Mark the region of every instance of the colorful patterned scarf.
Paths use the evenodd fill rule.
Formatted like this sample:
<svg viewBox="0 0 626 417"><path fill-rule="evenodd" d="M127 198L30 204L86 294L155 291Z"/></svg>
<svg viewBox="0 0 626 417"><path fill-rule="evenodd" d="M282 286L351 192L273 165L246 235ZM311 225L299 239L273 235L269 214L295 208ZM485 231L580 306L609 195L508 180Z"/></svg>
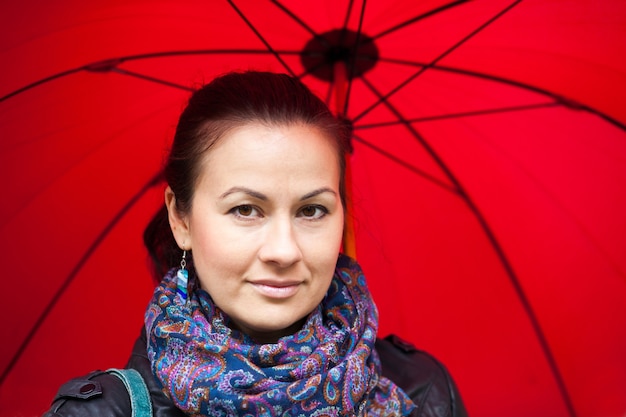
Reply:
<svg viewBox="0 0 626 417"><path fill-rule="evenodd" d="M408 415L414 407L407 395L391 381L380 375L380 362L374 347L377 330L377 310L370 296L360 267L350 258L340 255L331 285L322 303L308 318L302 329L290 336L283 337L274 344L256 344L246 335L227 326L228 319L213 303L208 293L202 290L195 291L184 304L176 294L175 270L170 271L156 290L145 316L148 337L148 350L153 372L177 407L189 414L211 416L395 416Z"/></svg>

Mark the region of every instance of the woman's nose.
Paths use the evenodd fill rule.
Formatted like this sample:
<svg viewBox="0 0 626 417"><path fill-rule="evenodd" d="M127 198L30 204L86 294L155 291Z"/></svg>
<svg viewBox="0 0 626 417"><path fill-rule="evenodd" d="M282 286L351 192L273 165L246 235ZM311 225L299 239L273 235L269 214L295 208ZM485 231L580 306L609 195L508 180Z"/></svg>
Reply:
<svg viewBox="0 0 626 417"><path fill-rule="evenodd" d="M281 219L277 218L272 220L266 232L264 241L259 251L259 259L264 262L273 263L281 267L287 267L292 265L302 259L302 254L297 241L293 225L290 219Z"/></svg>

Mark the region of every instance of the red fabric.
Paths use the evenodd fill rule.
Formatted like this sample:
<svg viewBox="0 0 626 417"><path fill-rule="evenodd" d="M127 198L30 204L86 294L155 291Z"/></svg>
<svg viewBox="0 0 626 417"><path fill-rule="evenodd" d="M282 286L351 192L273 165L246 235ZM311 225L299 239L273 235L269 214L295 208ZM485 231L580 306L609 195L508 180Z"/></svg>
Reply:
<svg viewBox="0 0 626 417"><path fill-rule="evenodd" d="M369 0L363 16L362 31L374 39L382 59L361 79L353 80L347 116L355 121L353 200L358 257L368 277L381 313L381 336L394 331L447 363L472 416L624 416L626 412L626 139L626 59L626 2L545 0L470 2ZM300 24L276 4L252 0L233 2L262 37L262 41L229 2L112 0L38 2L27 0L1 5L0 14L0 173L4 183L0 211L0 252L5 270L3 342L0 346L0 416L40 415L62 381L95 368L123 366L138 330L152 287L141 242L142 229L162 200L162 185L148 186L159 167L188 90L127 74L131 72L188 88L231 69L287 70L267 48L266 41L297 76L305 73L297 54L315 34L346 26L357 31L362 3L357 1L347 19L348 1L331 1L314 5L297 0L280 2L306 25ZM301 79L332 104L332 87L309 74ZM129 57L111 71L79 70L89 64ZM571 403L568 407L546 352L550 353ZM378 96L391 93L389 103L373 106ZM532 318L546 337L543 347ZM413 76L412 81L395 93L396 87ZM408 126L397 123L399 117L412 121ZM433 65L416 77L421 65ZM396 32L386 30L406 21Z"/></svg>

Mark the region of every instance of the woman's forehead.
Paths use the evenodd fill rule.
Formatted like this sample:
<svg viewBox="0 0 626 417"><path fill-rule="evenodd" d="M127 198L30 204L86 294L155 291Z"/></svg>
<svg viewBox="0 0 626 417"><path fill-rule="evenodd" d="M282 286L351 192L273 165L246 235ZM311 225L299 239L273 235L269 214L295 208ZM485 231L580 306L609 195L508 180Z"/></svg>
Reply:
<svg viewBox="0 0 626 417"><path fill-rule="evenodd" d="M305 124L285 124L269 125L258 122L251 122L230 129L205 153L206 161L215 161L225 158L232 158L234 153L242 159L248 157L255 158L266 157L271 158L280 154L295 157L310 155L314 157L318 154L339 154L335 139L327 135L320 129L313 125Z"/></svg>
<svg viewBox="0 0 626 417"><path fill-rule="evenodd" d="M212 181L235 181L242 178L254 182L275 181L277 185L295 178L310 178L318 181L337 182L339 175L339 156L334 141L322 134L319 129L306 125L269 126L251 123L230 131L219 140L206 154L202 162L200 175Z"/></svg>

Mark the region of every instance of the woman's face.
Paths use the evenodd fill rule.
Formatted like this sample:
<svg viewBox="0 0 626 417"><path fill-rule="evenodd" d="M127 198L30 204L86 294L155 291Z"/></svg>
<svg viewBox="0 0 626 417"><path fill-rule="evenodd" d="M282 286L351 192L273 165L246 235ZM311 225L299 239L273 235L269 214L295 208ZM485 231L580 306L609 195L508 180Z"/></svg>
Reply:
<svg viewBox="0 0 626 417"><path fill-rule="evenodd" d="M204 157L189 214L181 218L175 213L171 191L166 194L172 228L178 244L192 250L194 265L201 285L212 297L217 306L226 313L237 327L260 342L272 342L299 329L303 320L321 301L330 285L341 243L343 227L343 209L339 192L340 173L337 151L332 142L315 128L304 125L269 127L258 124L250 124L228 132Z"/></svg>

